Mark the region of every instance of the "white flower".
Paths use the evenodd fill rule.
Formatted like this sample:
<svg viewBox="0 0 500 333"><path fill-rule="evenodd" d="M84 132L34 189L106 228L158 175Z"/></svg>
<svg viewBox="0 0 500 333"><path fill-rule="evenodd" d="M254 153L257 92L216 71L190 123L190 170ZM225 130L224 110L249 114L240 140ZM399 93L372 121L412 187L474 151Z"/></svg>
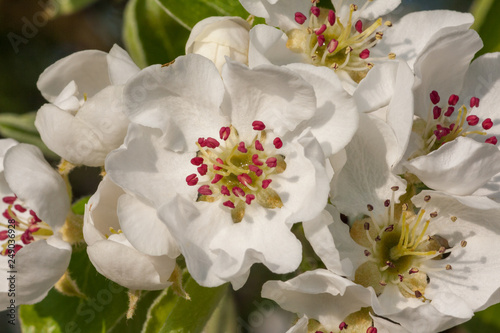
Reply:
<svg viewBox="0 0 500 333"><path fill-rule="evenodd" d="M351 1L331 0L336 11L318 7L317 1L299 0L288 1L282 0L273 1L265 0L241 0L242 5L253 15L264 17L268 25L258 25L250 31L249 67L264 63L271 63L281 65L296 62L303 62L331 68L342 78L345 89L352 94L355 90L357 85L367 74L372 67L384 64L396 57L408 62L412 69L416 58L429 40L436 36L447 33L453 30L463 32L469 28L473 21L472 15L449 11L422 12L409 14L393 25L390 21L384 21L381 17L393 10L400 4L400 0ZM270 26L279 27L280 31Z"/></svg>
<svg viewBox="0 0 500 333"><path fill-rule="evenodd" d="M248 64L249 31L251 27L248 22L239 17L209 17L197 23L193 28L186 44L186 54L192 53L202 55L213 61L220 72L224 63L226 62L225 57L226 57L244 64Z"/></svg>
<svg viewBox="0 0 500 333"><path fill-rule="evenodd" d="M71 163L92 166L102 166L106 155L121 144L126 133L128 121L122 110L121 95L124 83L132 76L137 73L139 69L124 50L115 45L108 54L102 51L92 50L78 52L58 61L46 69L40 76L37 85L42 94L49 102L39 109L35 123L43 141L50 149Z"/></svg>
<svg viewBox="0 0 500 333"><path fill-rule="evenodd" d="M179 253L177 246L164 224L157 218L155 210L145 202L126 193L106 176L100 184L97 191L90 199L86 206L83 232L86 241L89 258L99 273L127 288L134 290L151 290L164 289L170 285L169 279L175 267L175 259Z"/></svg>
<svg viewBox="0 0 500 333"><path fill-rule="evenodd" d="M44 159L40 150L34 146L23 144L18 144L12 140L0 140L1 169L0 180L0 192L3 199L0 203L3 219L0 229L0 240L2 244L0 276L3 281L0 288L0 303L3 307L10 305L14 299L15 305L36 303L42 300L55 283L59 280L66 270L71 256L71 246L63 240L59 231L64 224L70 208L70 204L65 183L61 177Z"/></svg>
<svg viewBox="0 0 500 333"><path fill-rule="evenodd" d="M222 77L211 62L197 55L189 55L177 59L170 67L153 66L144 70L127 85L124 96L132 122L124 146L110 154L106 161L106 169L111 179L128 191L151 201L179 244L191 275L203 286L216 286L230 280L235 288L241 287L248 277L250 265L260 261L277 273L290 272L297 267L301 259L301 245L290 231L292 223L312 218L325 207L329 189L324 152L306 124L318 122L315 117L331 118L337 107L317 107L318 100L324 100L322 93L289 69L272 66L264 66L251 70L240 64L229 61L222 70ZM334 152L344 147L336 143L337 138L330 136L321 139ZM353 117L353 123L347 124L356 127L358 117ZM332 86L326 81L321 87L328 89Z"/></svg>

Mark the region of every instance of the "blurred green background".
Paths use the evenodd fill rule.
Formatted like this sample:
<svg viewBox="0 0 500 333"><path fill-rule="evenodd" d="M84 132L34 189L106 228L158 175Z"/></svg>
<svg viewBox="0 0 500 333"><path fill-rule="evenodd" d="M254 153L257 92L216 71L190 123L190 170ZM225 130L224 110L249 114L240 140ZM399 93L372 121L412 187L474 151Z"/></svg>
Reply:
<svg viewBox="0 0 500 333"><path fill-rule="evenodd" d="M11 113L20 114L36 111L45 101L36 88L36 81L45 68L57 60L77 51L88 49L96 49L107 51L116 43L125 48L123 36L124 14L127 7L127 0L54 0L53 4L45 0L0 0L0 119L0 134L8 135L11 124L1 116ZM155 52L147 55L134 53L135 60L143 66L149 63L165 63L184 53L184 47L189 31L170 18L149 2L138 0L129 0L127 15L142 12L148 12L148 19L142 23L149 28L145 31L129 31L129 33L137 33L155 48ZM500 0L403 0L403 5L394 12L394 16L401 16L411 11L437 9L450 9L474 13L478 22L474 26L484 40L485 46L482 53L500 50L500 27L497 19L500 15ZM448 332L478 332L491 333L500 332L500 306L495 306L479 314L464 327L452 329ZM92 194L97 186L99 170L91 168L80 168L71 175L76 197ZM262 281L270 277L260 273L252 275L254 279L239 291L236 298L239 313L251 313L255 307L255 302L250 302ZM183 4L189 11L189 0L177 0ZM5 333L4 320L0 319L0 331ZM26 132L34 129L27 123ZM56 158L47 151L48 157Z"/></svg>

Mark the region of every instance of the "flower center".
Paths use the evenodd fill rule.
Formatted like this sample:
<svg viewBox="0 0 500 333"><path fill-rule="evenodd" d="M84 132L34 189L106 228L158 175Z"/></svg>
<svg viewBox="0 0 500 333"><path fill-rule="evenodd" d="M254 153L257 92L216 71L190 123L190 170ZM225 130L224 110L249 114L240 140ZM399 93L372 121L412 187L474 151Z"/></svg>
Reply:
<svg viewBox="0 0 500 333"><path fill-rule="evenodd" d="M197 167L198 176L195 172L186 177L186 181L189 186L201 185L198 189L198 201L216 202L220 199L225 209L229 209L234 223L241 222L244 216L246 205L251 205L254 201L263 207L272 209L279 208L283 206L280 196L270 187L272 180L269 176L282 173L286 168L284 156L274 153L284 145L279 137L274 138L272 145L267 142L267 136L264 123L260 121L255 121L251 124L257 133L250 143L241 141L235 127L222 127L219 132L220 139L224 141L222 146L218 140L211 138L199 138L197 144L199 150L196 157L191 160L191 164Z"/></svg>
<svg viewBox="0 0 500 333"><path fill-rule="evenodd" d="M493 125L492 119L488 118L482 120L477 116L472 113L473 108L479 106L480 99L476 97L472 97L469 102L469 108L464 104L456 110L456 106L459 100L459 96L453 94L449 97L447 105L440 103L441 99L437 91L432 91L430 94L432 105L428 112L428 116L426 121L419 118L414 122L413 131L421 135L425 143L423 149L410 157L413 158L426 154L437 149L442 145L455 139L461 136L481 135L486 136L488 131ZM496 145L498 139L494 136L485 139L485 143Z"/></svg>
<svg viewBox="0 0 500 333"><path fill-rule="evenodd" d="M424 206L416 214L407 210L408 206L404 204L398 207L399 213L395 211L394 194L392 200L386 200L384 204L386 211L385 215L377 218L373 216L355 221L351 229L351 237L359 244L365 247L364 253L368 260L357 268L355 275L355 282L366 287L372 286L377 294L381 294L387 284L392 284L398 287L402 295L408 298L413 297L426 301L425 290L430 280L426 273L430 268L425 268L425 262L429 260L438 260L447 258L452 251L446 239L438 235L429 235L427 231L432 219L438 216L437 212L426 213ZM445 265L442 270L448 270L452 269L451 265ZM426 195L425 202L429 202L432 198ZM372 211L374 206L368 205L368 211ZM466 246L466 241L462 241L461 246ZM456 217L452 217L452 221L456 221ZM392 189L397 192L397 186Z"/></svg>
<svg viewBox="0 0 500 333"><path fill-rule="evenodd" d="M15 195L2 197L2 201L8 205L2 215L8 222L0 222L0 226L3 230L0 231L0 241L3 241L1 255L11 255L17 253L23 246L40 239L46 239L53 234L52 230L49 225L42 221L33 210L26 208Z"/></svg>
<svg viewBox="0 0 500 333"><path fill-rule="evenodd" d="M336 16L335 11L317 7L318 1L314 0L310 11L308 23L304 25L307 20L307 16L299 12L295 13L295 21L303 26L299 29L294 29L288 32L287 47L293 51L307 55L313 65L326 66L336 70L345 70L354 81L359 83L373 66L373 62L379 60L386 60L386 58L375 58L370 56L370 49L376 45L383 36L383 32L393 24L388 21L384 22L380 17L365 29L361 20L356 20L358 9L357 5L351 4L349 14L345 19L339 20ZM360 10L364 10L374 0L368 0ZM396 54L390 53L387 58L395 59Z"/></svg>

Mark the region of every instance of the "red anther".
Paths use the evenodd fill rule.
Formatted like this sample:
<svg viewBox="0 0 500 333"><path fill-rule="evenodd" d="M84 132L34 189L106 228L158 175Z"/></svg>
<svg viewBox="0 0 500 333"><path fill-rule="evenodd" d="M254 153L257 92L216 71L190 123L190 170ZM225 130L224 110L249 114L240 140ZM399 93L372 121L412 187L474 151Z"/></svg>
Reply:
<svg viewBox="0 0 500 333"><path fill-rule="evenodd" d="M255 142L255 146L256 150L260 151L264 151L264 150L263 146L259 140L256 140Z"/></svg>
<svg viewBox="0 0 500 333"><path fill-rule="evenodd" d="M328 21L331 26L333 26L335 24L336 18L335 12L332 10L330 10L328 14Z"/></svg>
<svg viewBox="0 0 500 333"><path fill-rule="evenodd" d="M438 140L439 140L443 137L449 134L450 133L450 129L442 126L438 124L437 126L436 124L436 130L433 132L437 139Z"/></svg>
<svg viewBox="0 0 500 333"><path fill-rule="evenodd" d="M277 166L277 159L275 157L271 157L266 160L266 165L271 168L273 168Z"/></svg>
<svg viewBox="0 0 500 333"><path fill-rule="evenodd" d="M450 124L450 128L449 126L450 131L454 131L453 130L455 127L455 123Z"/></svg>
<svg viewBox="0 0 500 333"><path fill-rule="evenodd" d="M318 46L320 46L320 47L324 45L325 41L325 36L323 35L319 35L317 38Z"/></svg>
<svg viewBox="0 0 500 333"><path fill-rule="evenodd" d="M487 130L491 128L493 126L493 122L492 122L491 118L486 118L482 123L482 125L483 129Z"/></svg>
<svg viewBox="0 0 500 333"><path fill-rule="evenodd" d="M219 147L220 145L220 143L215 139L210 137L205 140L205 145L208 147L213 149Z"/></svg>
<svg viewBox="0 0 500 333"><path fill-rule="evenodd" d="M470 105L471 109L473 107L479 107L479 105L480 99L476 97L472 97L470 100Z"/></svg>
<svg viewBox="0 0 500 333"><path fill-rule="evenodd" d="M226 186L224 185L222 185L221 188L221 192L223 195L230 196L230 192Z"/></svg>
<svg viewBox="0 0 500 333"><path fill-rule="evenodd" d="M208 167L207 164L202 164L201 166L197 168L198 173L202 176L206 175L207 171L208 171Z"/></svg>
<svg viewBox="0 0 500 333"><path fill-rule="evenodd" d="M299 12L296 12L295 15L295 20L297 23L302 25L306 20L307 19L305 15Z"/></svg>
<svg viewBox="0 0 500 333"><path fill-rule="evenodd" d="M201 157L196 157L191 159L191 164L196 165L194 166L198 166L202 164L203 164L204 159Z"/></svg>
<svg viewBox="0 0 500 333"><path fill-rule="evenodd" d="M452 94L449 98L448 103L449 105L454 106L458 103L459 99L459 96L458 96L454 94Z"/></svg>
<svg viewBox="0 0 500 333"><path fill-rule="evenodd" d="M33 210L30 210L29 212L31 216L35 219L35 222L40 222L42 221Z"/></svg>
<svg viewBox="0 0 500 333"><path fill-rule="evenodd" d="M18 244L17 243L14 247L14 250L8 249L6 249L0 254L5 255L11 255L11 254L15 255L23 246L22 246Z"/></svg>
<svg viewBox="0 0 500 333"><path fill-rule="evenodd" d="M7 204L12 204L16 201L17 197L18 196L7 196L2 198L3 202Z"/></svg>
<svg viewBox="0 0 500 333"><path fill-rule="evenodd" d="M232 191L235 196L240 197L240 196L243 197L245 196L245 194L244 190L237 186L236 186L232 188Z"/></svg>
<svg viewBox="0 0 500 333"><path fill-rule="evenodd" d="M348 326L345 322L341 322L339 326L339 328L340 330L347 329Z"/></svg>
<svg viewBox="0 0 500 333"><path fill-rule="evenodd" d="M14 204L14 208L18 211L22 213L24 213L27 209L20 205L21 204L16 204L15 206Z"/></svg>
<svg viewBox="0 0 500 333"><path fill-rule="evenodd" d="M430 94L430 98L432 103L435 104L439 103L440 101L440 97L437 91L432 91Z"/></svg>
<svg viewBox="0 0 500 333"><path fill-rule="evenodd" d="M447 110L444 115L447 117L450 117L453 113L455 109L453 106L449 106Z"/></svg>
<svg viewBox="0 0 500 333"><path fill-rule="evenodd" d="M265 124L261 121L257 121L257 120L252 123L252 125L254 130L262 131L263 130L266 128Z"/></svg>
<svg viewBox="0 0 500 333"><path fill-rule="evenodd" d="M237 176L237 177L240 183L246 186L249 186L247 185L252 184L252 180L248 174L241 174Z"/></svg>
<svg viewBox="0 0 500 333"><path fill-rule="evenodd" d="M9 213L7 209L1 214L7 219L11 219L12 218Z"/></svg>
<svg viewBox="0 0 500 333"><path fill-rule="evenodd" d="M254 172L259 178L262 175L263 171L263 170L254 165L249 165L248 167L250 171Z"/></svg>
<svg viewBox="0 0 500 333"><path fill-rule="evenodd" d="M497 138L494 136L491 137L485 140L485 143L487 143L495 145L497 144Z"/></svg>
<svg viewBox="0 0 500 333"><path fill-rule="evenodd" d="M411 274L415 274L419 272L419 269L415 268L411 268L409 271L410 276Z"/></svg>
<svg viewBox="0 0 500 333"><path fill-rule="evenodd" d="M230 134L230 127L221 127L220 131L219 132L220 138L225 141L227 140Z"/></svg>
<svg viewBox="0 0 500 333"><path fill-rule="evenodd" d="M215 184L220 181L223 177L222 175L218 174L216 174L211 182L213 184Z"/></svg>
<svg viewBox="0 0 500 333"><path fill-rule="evenodd" d="M198 179L196 174L191 174L186 177L186 181L189 186L193 186L197 184L198 183Z"/></svg>
<svg viewBox="0 0 500 333"><path fill-rule="evenodd" d="M398 275L400 282L403 282L404 278L404 276L400 274L398 274Z"/></svg>
<svg viewBox="0 0 500 333"><path fill-rule="evenodd" d="M249 205L251 204L252 200L256 199L255 198L255 195L251 194L247 194L249 195L246 195L246 199L245 202Z"/></svg>
<svg viewBox="0 0 500 333"><path fill-rule="evenodd" d="M318 7L314 6L311 7L311 12L314 16L319 17L320 13L320 9Z"/></svg>
<svg viewBox="0 0 500 333"><path fill-rule="evenodd" d="M271 179L266 179L262 181L262 188L265 189L269 186L272 181Z"/></svg>
<svg viewBox="0 0 500 333"><path fill-rule="evenodd" d="M363 25L361 20L358 20L355 24L355 28L357 32L362 33L363 29Z"/></svg>
<svg viewBox="0 0 500 333"><path fill-rule="evenodd" d="M377 328L372 326L368 328L366 332L367 333L377 333Z"/></svg>
<svg viewBox="0 0 500 333"><path fill-rule="evenodd" d="M34 242L34 238L29 231L30 230L26 230L21 236L22 243L23 242L25 245L30 244L33 240Z"/></svg>
<svg viewBox="0 0 500 333"><path fill-rule="evenodd" d="M209 185L203 185L198 189L198 193L202 195L212 195L213 193L211 189L210 191Z"/></svg>
<svg viewBox="0 0 500 333"><path fill-rule="evenodd" d="M198 139L198 144L202 147L206 147L205 139L201 137L199 138Z"/></svg>
<svg viewBox="0 0 500 333"><path fill-rule="evenodd" d="M359 57L362 59L367 59L370 55L370 51L368 49L364 49L360 54Z"/></svg>
<svg viewBox="0 0 500 333"><path fill-rule="evenodd" d="M336 49L339 43L337 40L333 39L332 38L328 44L327 49L327 50L329 53L333 53Z"/></svg>
<svg viewBox="0 0 500 333"><path fill-rule="evenodd" d="M0 231L0 241L6 240L8 237L8 230L4 230Z"/></svg>
<svg viewBox="0 0 500 333"><path fill-rule="evenodd" d="M480 119L476 116L474 115L469 115L466 119L468 123L470 126L474 126L478 124L479 120Z"/></svg>
<svg viewBox="0 0 500 333"><path fill-rule="evenodd" d="M248 150L246 149L245 144L244 142L240 142L237 149L242 153L247 153Z"/></svg>
<svg viewBox="0 0 500 333"><path fill-rule="evenodd" d="M264 164L263 162L259 160L259 156L256 154L255 153L252 157L252 161L254 165L258 166L262 166Z"/></svg>
<svg viewBox="0 0 500 333"><path fill-rule="evenodd" d="M223 201L223 205L230 208L234 209L235 207L234 203L229 200L224 202Z"/></svg>
<svg viewBox="0 0 500 333"><path fill-rule="evenodd" d="M215 164L213 166L214 171L215 170L220 170L223 168L221 167L220 167ZM222 159L218 158L216 160L219 164L223 165L224 163Z"/></svg>
<svg viewBox="0 0 500 333"><path fill-rule="evenodd" d="M325 24L322 24L321 27L315 30L315 33L317 36L323 34L323 33L326 29L327 28Z"/></svg>
<svg viewBox="0 0 500 333"><path fill-rule="evenodd" d="M282 140L278 137L276 137L273 141L273 143L276 149L280 149L283 145L283 144Z"/></svg>
<svg viewBox="0 0 500 333"><path fill-rule="evenodd" d="M434 119L438 119L440 117L442 109L440 107L436 106L434 106L433 111L433 117Z"/></svg>

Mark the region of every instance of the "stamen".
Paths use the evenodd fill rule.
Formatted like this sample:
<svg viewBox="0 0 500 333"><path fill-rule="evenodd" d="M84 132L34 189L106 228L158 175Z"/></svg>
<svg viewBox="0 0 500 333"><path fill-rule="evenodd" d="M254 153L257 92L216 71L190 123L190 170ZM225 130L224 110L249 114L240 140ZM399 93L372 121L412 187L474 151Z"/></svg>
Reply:
<svg viewBox="0 0 500 333"><path fill-rule="evenodd" d="M299 24L301 25L306 21L307 17L303 14L299 12L296 12L295 15L295 21Z"/></svg>
<svg viewBox="0 0 500 333"><path fill-rule="evenodd" d="M254 130L261 131L265 129L266 128L265 124L261 121L257 121L257 120L252 123L252 125ZM326 29L326 26L325 27Z"/></svg>
<svg viewBox="0 0 500 333"><path fill-rule="evenodd" d="M355 24L355 28L358 33L362 33L363 31L363 25L361 20L358 20Z"/></svg>

